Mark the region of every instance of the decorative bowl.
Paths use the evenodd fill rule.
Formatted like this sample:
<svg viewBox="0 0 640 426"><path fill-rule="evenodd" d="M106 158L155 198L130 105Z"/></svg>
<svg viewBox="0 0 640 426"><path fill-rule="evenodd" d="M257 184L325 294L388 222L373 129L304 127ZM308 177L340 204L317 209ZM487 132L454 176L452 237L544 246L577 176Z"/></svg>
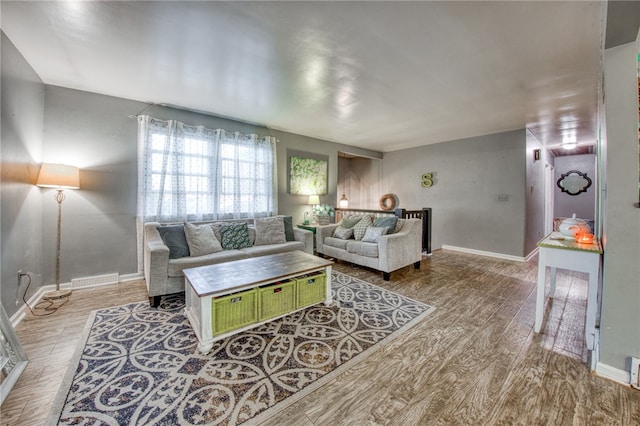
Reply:
<svg viewBox="0 0 640 426"><path fill-rule="evenodd" d="M571 218L564 219L559 226L559 230L562 235L567 239L575 239L576 234L583 233L590 233L591 231L590 227L584 220L576 218L576 214L574 213Z"/></svg>

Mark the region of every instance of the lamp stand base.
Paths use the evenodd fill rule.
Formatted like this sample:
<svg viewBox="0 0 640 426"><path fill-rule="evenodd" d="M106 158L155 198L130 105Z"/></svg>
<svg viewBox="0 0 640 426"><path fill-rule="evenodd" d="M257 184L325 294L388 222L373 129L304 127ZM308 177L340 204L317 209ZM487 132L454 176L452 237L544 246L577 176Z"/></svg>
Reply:
<svg viewBox="0 0 640 426"><path fill-rule="evenodd" d="M72 294L72 290L60 290L50 291L46 293L43 295L43 299L48 300L54 300L63 298L68 297Z"/></svg>

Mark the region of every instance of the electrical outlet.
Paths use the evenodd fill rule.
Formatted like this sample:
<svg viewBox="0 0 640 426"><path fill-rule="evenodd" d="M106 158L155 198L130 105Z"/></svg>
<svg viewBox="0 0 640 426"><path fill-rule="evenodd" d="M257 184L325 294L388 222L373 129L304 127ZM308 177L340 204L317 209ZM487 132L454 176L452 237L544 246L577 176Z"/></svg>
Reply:
<svg viewBox="0 0 640 426"><path fill-rule="evenodd" d="M18 270L17 275L17 286L20 287L21 283L21 279L24 274L23 274L22 270Z"/></svg>
<svg viewBox="0 0 640 426"><path fill-rule="evenodd" d="M630 382L631 386L637 389L640 389L640 358L635 357L631 357L631 380Z"/></svg>

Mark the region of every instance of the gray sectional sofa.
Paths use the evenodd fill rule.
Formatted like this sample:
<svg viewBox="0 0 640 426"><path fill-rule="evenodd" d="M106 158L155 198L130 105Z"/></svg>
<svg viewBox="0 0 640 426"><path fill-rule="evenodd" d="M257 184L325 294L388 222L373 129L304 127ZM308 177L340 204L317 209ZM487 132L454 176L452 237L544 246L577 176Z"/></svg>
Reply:
<svg viewBox="0 0 640 426"><path fill-rule="evenodd" d="M418 219L408 219L370 216L371 222L369 226L360 222L366 215L352 215L344 218L337 224L321 226L316 229L316 248L319 255L349 262L382 271L384 280L389 280L391 272L412 264L419 270L422 257L422 221ZM379 235L381 229L389 224L389 220L395 220L395 225L387 227L386 233ZM353 231L349 234L348 229L356 229L355 236Z"/></svg>
<svg viewBox="0 0 640 426"><path fill-rule="evenodd" d="M270 227L260 226L265 222L258 219L259 223L251 219L217 221L182 224L177 223L163 224L156 222L149 222L144 224L144 274L151 306L157 306L160 296L184 291L185 282L183 270L190 268L254 257L297 250L302 250L313 255L313 232L306 230L292 227L290 216L287 221L285 237L283 241L280 234L272 234ZM246 224L250 245L241 244L241 248L222 247L226 244L221 229L229 225L236 225L238 229L242 224ZM187 239L194 234L188 232L197 228L199 240L195 238ZM211 240L211 230L216 238ZM209 240L200 237L205 234ZM187 248L183 247L186 241ZM285 221L286 217L280 216ZM189 229L184 230L188 225Z"/></svg>

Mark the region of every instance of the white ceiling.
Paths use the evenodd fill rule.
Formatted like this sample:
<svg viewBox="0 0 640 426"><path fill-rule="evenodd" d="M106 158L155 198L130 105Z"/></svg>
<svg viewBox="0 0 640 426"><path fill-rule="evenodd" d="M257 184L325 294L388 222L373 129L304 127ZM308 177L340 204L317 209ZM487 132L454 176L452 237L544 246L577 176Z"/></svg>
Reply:
<svg viewBox="0 0 640 426"><path fill-rule="evenodd" d="M548 146L560 143L564 136L574 134L581 143L595 142L597 99L601 80L602 8L601 1L415 2L157 2L1 1L1 28L45 83L141 101L173 105L256 123L291 132L383 152L526 127Z"/></svg>

